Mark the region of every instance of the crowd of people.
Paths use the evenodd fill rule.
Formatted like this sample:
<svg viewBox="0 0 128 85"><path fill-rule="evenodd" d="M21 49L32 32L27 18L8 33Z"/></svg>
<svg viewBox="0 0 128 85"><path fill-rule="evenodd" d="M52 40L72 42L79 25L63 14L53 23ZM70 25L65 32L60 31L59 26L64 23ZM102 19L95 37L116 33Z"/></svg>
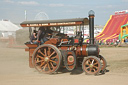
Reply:
<svg viewBox="0 0 128 85"><path fill-rule="evenodd" d="M120 44L120 40L114 40L110 42L111 41L105 41L99 40L95 42L98 43L100 45L112 45L116 46Z"/></svg>
<svg viewBox="0 0 128 85"><path fill-rule="evenodd" d="M124 39L123 43L118 39L118 40L115 39L114 41L114 39L110 41L106 41L98 40L96 42L97 44L102 45L113 46L117 46L121 44L127 44L128 44L128 39L126 39L128 38Z"/></svg>

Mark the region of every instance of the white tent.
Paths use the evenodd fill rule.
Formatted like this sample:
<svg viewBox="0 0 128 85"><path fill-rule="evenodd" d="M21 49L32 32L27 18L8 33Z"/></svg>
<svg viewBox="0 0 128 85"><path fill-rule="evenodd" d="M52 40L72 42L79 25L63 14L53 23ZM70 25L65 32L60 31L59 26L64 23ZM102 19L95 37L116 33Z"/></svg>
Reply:
<svg viewBox="0 0 128 85"><path fill-rule="evenodd" d="M0 34L1 36L0 37L9 37L7 36L11 35L15 37L15 31L20 29L18 26L9 21L0 21Z"/></svg>
<svg viewBox="0 0 128 85"><path fill-rule="evenodd" d="M0 21L0 31L15 31L19 29L21 29L16 25L14 24L9 21Z"/></svg>

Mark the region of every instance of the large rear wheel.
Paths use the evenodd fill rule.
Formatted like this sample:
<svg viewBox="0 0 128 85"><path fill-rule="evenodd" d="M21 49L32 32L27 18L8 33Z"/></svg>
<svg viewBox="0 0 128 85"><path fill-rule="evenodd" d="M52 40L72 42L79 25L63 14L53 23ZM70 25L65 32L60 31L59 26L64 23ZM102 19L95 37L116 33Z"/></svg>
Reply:
<svg viewBox="0 0 128 85"><path fill-rule="evenodd" d="M59 69L62 58L61 54L57 47L53 46L55 45L47 44L45 44L40 46L34 51L33 56L33 64L34 66L39 72L44 73L50 73L48 74L53 73L55 72L59 70L57 69Z"/></svg>

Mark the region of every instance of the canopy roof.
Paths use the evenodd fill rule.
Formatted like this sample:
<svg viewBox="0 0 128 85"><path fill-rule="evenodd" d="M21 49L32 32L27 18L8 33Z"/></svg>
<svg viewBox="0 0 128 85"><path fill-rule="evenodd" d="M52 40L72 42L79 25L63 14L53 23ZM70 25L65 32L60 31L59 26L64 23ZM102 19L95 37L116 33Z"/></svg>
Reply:
<svg viewBox="0 0 128 85"><path fill-rule="evenodd" d="M88 18L76 18L72 19L65 19L51 20L43 20L29 21L25 21L20 24L22 27L35 27L48 26L69 26L82 25L82 24L87 25L89 24Z"/></svg>
<svg viewBox="0 0 128 85"><path fill-rule="evenodd" d="M19 29L21 29L16 25L14 24L9 21L0 21L0 31L15 31Z"/></svg>

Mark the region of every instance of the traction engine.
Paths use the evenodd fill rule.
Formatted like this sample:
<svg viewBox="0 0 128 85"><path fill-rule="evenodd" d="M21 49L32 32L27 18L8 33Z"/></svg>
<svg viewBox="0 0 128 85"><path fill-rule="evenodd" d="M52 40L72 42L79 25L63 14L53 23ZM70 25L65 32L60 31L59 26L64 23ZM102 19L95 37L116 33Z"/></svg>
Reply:
<svg viewBox="0 0 128 85"><path fill-rule="evenodd" d="M65 68L69 71L71 71L79 67L82 67L83 71L87 74L97 75L100 73L101 73L105 72L106 66L107 65L106 62L105 58L103 56L99 55L100 50L98 46L98 45L95 44L94 39L94 12L91 10L89 13L89 20L86 18L65 19L61 20L52 20L34 21L25 21L21 23L21 26L24 27L38 27L42 26L51 27L55 27L59 28L61 26L82 26L83 30L80 30L76 32L76 36L74 37L68 37L67 35L60 33L57 34L53 33L53 36L47 41L42 45L32 44L26 43L25 45L29 47L29 48L26 49L26 51L29 51L29 65L31 68L35 68L40 72L51 74L52 73L58 72L60 68ZM89 35L90 33L89 43L87 43L83 42L84 38L84 25L86 25L89 24Z"/></svg>

